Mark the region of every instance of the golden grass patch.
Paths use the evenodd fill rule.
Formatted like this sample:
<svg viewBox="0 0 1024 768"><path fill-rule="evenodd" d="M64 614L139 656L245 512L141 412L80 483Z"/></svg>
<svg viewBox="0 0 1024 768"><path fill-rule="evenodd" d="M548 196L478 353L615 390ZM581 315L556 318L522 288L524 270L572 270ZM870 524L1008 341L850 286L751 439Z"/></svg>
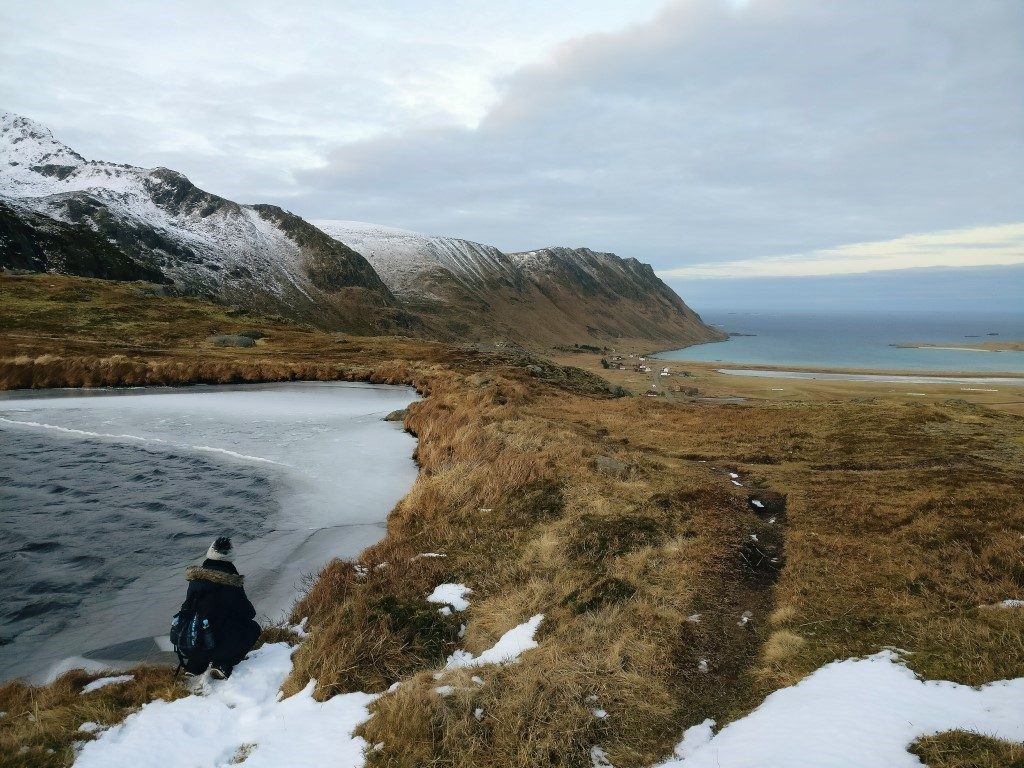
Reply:
<svg viewBox="0 0 1024 768"><path fill-rule="evenodd" d="M1024 534L1024 419L958 403L926 404L840 400L724 404L609 397L606 386L589 374L548 364L533 371L518 351L456 348L405 339L336 338L310 329L225 315L223 309L197 302L132 299L130 287L89 283L95 298L74 306L43 300L46 277L16 287L17 301L0 309L0 338L6 343L0 381L5 386L33 386L328 379L414 384L424 396L405 416L405 426L418 436L419 477L389 516L387 537L354 563L330 562L296 606L292 619L308 618L310 637L299 649L285 691L294 693L315 677L318 697L353 690L381 692L400 679L399 690L381 697L361 732L377 748L367 756L373 766L589 765L589 747L600 743L615 764L644 766L668 754L684 728L712 716L722 724L751 711L770 691L795 682L829 661L900 646L917 673L972 684L1024 675L1024 613L979 607L1024 594L1019 542ZM446 672L434 679L456 647L478 652L534 613L544 613L536 647L515 664L478 670ZM470 610L444 617L425 597L444 581L472 587ZM267 333L266 343L250 349L204 349L195 341L256 326ZM971 739L922 740L946 766L967 765L980 748Z"/></svg>

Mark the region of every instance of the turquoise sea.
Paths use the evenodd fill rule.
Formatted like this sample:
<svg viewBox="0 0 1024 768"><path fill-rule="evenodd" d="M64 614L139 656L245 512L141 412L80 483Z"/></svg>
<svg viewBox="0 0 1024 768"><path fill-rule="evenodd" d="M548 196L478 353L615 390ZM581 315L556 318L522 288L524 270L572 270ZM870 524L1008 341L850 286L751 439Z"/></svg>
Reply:
<svg viewBox="0 0 1024 768"><path fill-rule="evenodd" d="M926 342L941 345L1007 340L1024 340L1024 314L895 314L884 316L864 314L800 313L707 312L701 315L706 322L728 332L748 335L730 337L728 341L699 345L658 354L658 358L756 365L775 365L817 368L853 368L883 370L991 372L1024 373L1024 352L900 348L891 345L914 342Z"/></svg>

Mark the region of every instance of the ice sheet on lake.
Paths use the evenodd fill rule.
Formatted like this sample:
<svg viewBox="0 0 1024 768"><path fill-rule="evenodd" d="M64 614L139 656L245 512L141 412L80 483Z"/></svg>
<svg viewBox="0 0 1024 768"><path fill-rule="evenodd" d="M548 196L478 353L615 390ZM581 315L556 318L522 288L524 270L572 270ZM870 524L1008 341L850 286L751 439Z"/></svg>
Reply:
<svg viewBox="0 0 1024 768"><path fill-rule="evenodd" d="M141 464L192 461L197 470L196 491L202 499L202 482L212 474L232 475L236 486L248 477L261 481L247 486L259 525L253 537L236 538L236 561L259 613L277 620L290 605L305 574L317 572L332 556L350 557L383 537L385 516L415 480L414 438L382 417L417 398L412 388L360 384L310 383L120 390L58 390L0 394L0 433L15 438L18 431L52 442L55 459L68 441L108 448L111 461L128 452ZM166 634L168 621L184 595L183 566L200 560L216 530L202 531L203 543L182 562L146 564L127 586L104 584L99 592L74 610L80 615L57 631L44 632L23 649L16 640L0 649L0 673L43 677L42 661L55 672L66 667L60 659L83 656L111 664L123 659L154 658L161 650L152 638ZM137 535L171 538L162 521L177 516L175 499L165 500L168 511L150 513L146 523L153 530L125 534L132 541L110 542L109 552L136 550ZM63 520L53 532L40 531L40 541L74 534ZM76 577L87 584L93 577L76 565ZM57 490L61 493L76 493L74 487Z"/></svg>

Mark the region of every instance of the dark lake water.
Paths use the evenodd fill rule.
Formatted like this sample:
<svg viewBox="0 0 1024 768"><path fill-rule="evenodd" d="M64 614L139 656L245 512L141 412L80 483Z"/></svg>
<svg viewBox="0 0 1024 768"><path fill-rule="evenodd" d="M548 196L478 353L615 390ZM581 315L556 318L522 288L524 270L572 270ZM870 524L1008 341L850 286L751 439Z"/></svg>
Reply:
<svg viewBox="0 0 1024 768"><path fill-rule="evenodd" d="M736 336L724 342L705 344L659 354L662 359L809 367L841 367L888 370L989 372L1024 373L1024 352L991 352L962 350L897 348L894 344L925 342L941 345L1006 340L1024 340L1024 314L977 314L971 315L934 313L929 315L895 314L887 316L819 313L809 314L748 313L703 313L704 320L726 331L752 335Z"/></svg>
<svg viewBox="0 0 1024 768"><path fill-rule="evenodd" d="M241 543L261 535L263 522L279 510L279 490L271 478L245 464L210 461L206 456L87 439L67 440L33 430L3 432L4 451L0 455L0 505L4 534L0 544L0 621L5 645L20 637L59 632L74 620L84 600L95 590L117 590L153 568L190 561L209 543L210 534L222 529Z"/></svg>
<svg viewBox="0 0 1024 768"><path fill-rule="evenodd" d="M331 383L294 383L271 385L121 390L0 393L0 652L0 681L17 675L42 680L72 666L101 667L166 655L166 626L184 595L183 567L201 561L212 538L232 535L247 591L261 615L273 621L285 614L305 576L315 572L333 556L352 557L384 535L384 517L415 479L414 438L381 417L416 398L409 388Z"/></svg>

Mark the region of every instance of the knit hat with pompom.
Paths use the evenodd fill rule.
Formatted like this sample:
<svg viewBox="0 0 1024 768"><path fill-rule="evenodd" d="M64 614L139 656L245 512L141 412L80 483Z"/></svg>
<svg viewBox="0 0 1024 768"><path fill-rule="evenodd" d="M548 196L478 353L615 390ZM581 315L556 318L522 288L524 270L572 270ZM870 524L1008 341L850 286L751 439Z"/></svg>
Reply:
<svg viewBox="0 0 1024 768"><path fill-rule="evenodd" d="M214 541L209 548L206 555L207 559L222 561L231 561L233 557L233 550L232 543L229 537L221 536Z"/></svg>

